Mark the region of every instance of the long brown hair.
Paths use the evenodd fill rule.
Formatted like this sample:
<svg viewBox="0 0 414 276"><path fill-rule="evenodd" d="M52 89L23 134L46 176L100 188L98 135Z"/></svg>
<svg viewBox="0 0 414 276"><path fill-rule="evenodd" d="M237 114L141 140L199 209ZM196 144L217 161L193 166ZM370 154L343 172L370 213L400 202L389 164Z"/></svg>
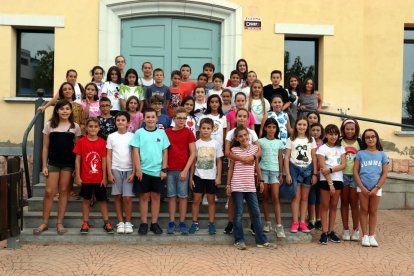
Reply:
<svg viewBox="0 0 414 276"><path fill-rule="evenodd" d="M54 108L52 116L50 120L50 126L53 128L57 128L60 122L60 118L58 112L59 109L64 106L67 105L70 107L71 111L71 113L68 119L71 125L70 128L75 128L73 112L72 104L67 100L66 99L62 99L57 102Z"/></svg>
<svg viewBox="0 0 414 276"><path fill-rule="evenodd" d="M310 143L312 142L312 138L310 128L309 123L306 117L305 116L301 116L296 120L293 133L291 137L290 138L291 141L294 141L298 136L297 126L299 121L306 121L307 127L306 132L305 130L305 135L308 140L308 143Z"/></svg>

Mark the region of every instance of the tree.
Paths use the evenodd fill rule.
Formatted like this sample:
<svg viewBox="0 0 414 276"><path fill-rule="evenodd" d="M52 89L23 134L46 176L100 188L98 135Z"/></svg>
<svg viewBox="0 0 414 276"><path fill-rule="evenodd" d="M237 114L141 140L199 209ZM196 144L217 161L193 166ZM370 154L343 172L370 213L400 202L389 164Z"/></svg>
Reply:
<svg viewBox="0 0 414 276"><path fill-rule="evenodd" d="M54 51L50 48L47 50L41 50L37 51L36 56L37 63L35 70L35 75L32 81L32 86L33 90L37 90L39 88L45 89L45 95L53 95L53 79L54 65L53 67L54 61Z"/></svg>
<svg viewBox="0 0 414 276"><path fill-rule="evenodd" d="M285 87L287 87L288 86L289 76L294 75L298 76L300 83L304 83L302 82L307 78L311 78L315 80L315 71L314 66L303 66L300 56L297 56L294 61L291 67L288 67L288 66L290 62L290 55L289 51L285 51L284 60L284 65L285 79L284 77Z"/></svg>
<svg viewBox="0 0 414 276"><path fill-rule="evenodd" d="M405 102L403 107L407 113L408 115L408 121L405 123L409 124L414 125L414 74L413 72L412 78L408 83L408 89L407 87L408 93L407 98Z"/></svg>

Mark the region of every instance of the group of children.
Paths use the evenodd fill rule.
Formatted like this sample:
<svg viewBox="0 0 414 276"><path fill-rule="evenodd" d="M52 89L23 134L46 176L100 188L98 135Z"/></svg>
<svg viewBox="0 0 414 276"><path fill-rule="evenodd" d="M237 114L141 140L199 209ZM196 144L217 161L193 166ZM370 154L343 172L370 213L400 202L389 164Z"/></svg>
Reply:
<svg viewBox="0 0 414 276"><path fill-rule="evenodd" d="M159 68L152 70L152 64L146 61L142 66L143 77L139 78L134 68L123 72L126 63L122 55L115 58L116 66L109 68L106 82L102 82L104 71L99 65L92 69L92 81L83 87L76 83L76 71L70 70L57 95L41 109L56 103L51 120L45 125L42 161L44 174L47 178L44 200L43 223L33 231L37 235L48 229L48 223L54 195L59 192L58 216L56 228L59 234L66 233L63 223L68 197L73 181L71 174L74 170L74 183L81 186L83 220L80 233L89 233L89 208L94 197L99 204L106 232L115 233L108 217L106 185L111 182L118 223L116 233L132 233L132 198L138 193L141 222L137 233L144 235L150 230L155 234L164 233L158 222L161 198L166 184L169 210L168 235L176 232L176 210L178 201L178 228L181 235L192 234L199 230L198 216L200 204L205 194L208 204L208 232L215 235L215 201L224 171L228 170L226 182L229 223L223 232L234 235L235 245L238 249L245 249L242 221L243 201L247 203L252 223L251 228L258 247L275 248L275 244L269 243L264 232L272 232L268 199L272 199L276 223L274 229L278 238L285 237L280 208L280 194L285 194L290 199L293 219L290 232L310 232L314 227L323 231L319 243L340 242L334 231L337 204L340 197L343 222L343 240L359 240L359 223L362 230L362 246L378 246L375 236L376 211L386 177L388 160L381 147L378 135L375 130L367 129L360 138L358 122L351 119L344 120L340 129L332 124L322 128L319 113L322 101L311 79L305 80L303 92L299 87L299 79L293 75L289 79L289 88L285 90L280 84L282 73L277 70L271 72L271 84L264 86L253 71L248 71L247 62L242 58L231 73L227 88L223 89L224 75L214 72L214 65L206 62L196 84L190 80L191 67L185 64L171 73L172 86L164 86L164 71ZM191 226L187 228L186 219L189 191L193 193ZM265 221L261 221L257 192L262 193L262 208ZM348 221L350 204L354 226L351 233ZM148 223L148 207L151 203L151 224Z"/></svg>

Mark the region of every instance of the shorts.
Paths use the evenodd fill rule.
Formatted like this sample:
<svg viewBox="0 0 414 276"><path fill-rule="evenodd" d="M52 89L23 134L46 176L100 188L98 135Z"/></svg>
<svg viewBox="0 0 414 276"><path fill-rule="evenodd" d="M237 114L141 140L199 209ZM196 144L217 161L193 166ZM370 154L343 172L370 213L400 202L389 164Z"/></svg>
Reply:
<svg viewBox="0 0 414 276"><path fill-rule="evenodd" d="M132 197L134 196L133 189L133 183L128 183L128 179L132 173L132 171L121 171L113 169L112 168L112 173L115 179L115 183L112 186L112 195L120 195L128 197Z"/></svg>
<svg viewBox="0 0 414 276"><path fill-rule="evenodd" d="M382 188L381 188L377 191L376 196L381 197L382 195ZM362 192L360 191L362 190L358 187L356 188L358 193Z"/></svg>
<svg viewBox="0 0 414 276"><path fill-rule="evenodd" d="M98 202L101 201L106 201L107 199L107 191L105 186L101 186L101 184L100 183L96 184L96 183L91 184L87 183L89 184L82 184L81 187L80 194L79 194L83 199L88 200L92 199L92 195L95 194L95 197Z"/></svg>
<svg viewBox="0 0 414 276"><path fill-rule="evenodd" d="M177 171L173 170L167 172L167 197L173 197L177 196L180 198L187 198L188 196L188 178L189 174L187 171L186 177L184 181L180 181L179 178L181 171Z"/></svg>
<svg viewBox="0 0 414 276"><path fill-rule="evenodd" d="M159 176L157 177L149 175L143 173L142 179L140 182L137 177L134 178L133 191L135 194L138 193L147 193L151 192L160 193L163 191L163 185L160 177Z"/></svg>
<svg viewBox="0 0 414 276"><path fill-rule="evenodd" d="M343 174L343 185L344 187L348 186L355 189L356 187L357 189L357 185L355 181L354 182L354 178L353 175L345 174Z"/></svg>
<svg viewBox="0 0 414 276"><path fill-rule="evenodd" d="M262 180L263 180L265 184L280 184L279 181L279 172L277 171L265 170L261 170L262 174Z"/></svg>
<svg viewBox="0 0 414 276"><path fill-rule="evenodd" d="M199 177L195 175L194 176L193 178L195 187L193 188L193 192L196 193L216 194L218 193L218 188L215 184L215 180L207 179L202 179Z"/></svg>
<svg viewBox="0 0 414 276"><path fill-rule="evenodd" d="M319 182L320 184L320 188L327 191L330 191L330 188L328 182L325 180L323 180ZM342 190L344 185L342 181L333 181L333 183L335 190Z"/></svg>
<svg viewBox="0 0 414 276"><path fill-rule="evenodd" d="M318 205L321 203L320 192L320 184L319 182L316 184L311 186L308 197L308 204L311 205Z"/></svg>
<svg viewBox="0 0 414 276"><path fill-rule="evenodd" d="M68 165L60 165L48 164L48 171L54 173L52 172L57 172L64 171L73 172L74 170L74 166Z"/></svg>
<svg viewBox="0 0 414 276"><path fill-rule="evenodd" d="M306 167L300 167L293 165L290 161L289 163L289 167L290 173L292 180L292 185L293 183L295 187L298 184L302 184L307 187L310 187L311 185L312 174L313 166L314 165L310 164Z"/></svg>

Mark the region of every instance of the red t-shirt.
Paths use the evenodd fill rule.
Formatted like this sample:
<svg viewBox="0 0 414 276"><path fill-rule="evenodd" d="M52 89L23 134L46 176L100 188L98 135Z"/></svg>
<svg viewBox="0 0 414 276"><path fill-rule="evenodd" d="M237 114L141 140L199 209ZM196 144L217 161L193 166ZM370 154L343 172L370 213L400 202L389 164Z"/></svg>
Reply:
<svg viewBox="0 0 414 276"><path fill-rule="evenodd" d="M168 149L168 170L174 170L181 171L184 169L189 157L189 144L196 142L193 132L185 127L179 130L173 130L173 128L169 128L165 131L167 135L170 142L170 146Z"/></svg>
<svg viewBox="0 0 414 276"><path fill-rule="evenodd" d="M102 158L106 157L106 141L99 137L94 141L89 140L87 137L82 137L77 143L73 151L76 155L81 155L81 170L80 175L82 180L82 184L94 184L101 183L103 177L102 164Z"/></svg>
<svg viewBox="0 0 414 276"><path fill-rule="evenodd" d="M185 96L192 96L194 90L197 85L193 80L189 80L186 82L180 82L179 87L179 88Z"/></svg>
<svg viewBox="0 0 414 276"><path fill-rule="evenodd" d="M169 87L170 93L170 100L169 105L167 108L167 112L169 117L172 119L175 108L181 106L182 101L186 95L185 94L180 88L180 87L175 88L171 86Z"/></svg>

